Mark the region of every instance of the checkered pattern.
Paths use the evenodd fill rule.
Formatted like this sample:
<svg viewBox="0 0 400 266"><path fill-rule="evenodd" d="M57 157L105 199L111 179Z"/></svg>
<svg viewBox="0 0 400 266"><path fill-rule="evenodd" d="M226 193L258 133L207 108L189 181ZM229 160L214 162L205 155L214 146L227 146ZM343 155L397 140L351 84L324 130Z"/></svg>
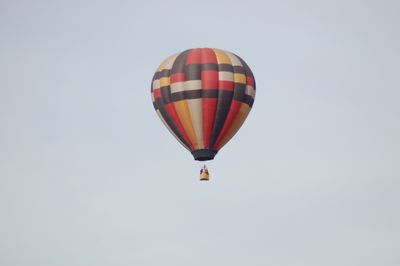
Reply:
<svg viewBox="0 0 400 266"><path fill-rule="evenodd" d="M152 80L151 93L154 107L157 113L170 132L191 152L198 150L211 150L216 152L230 140L239 129L246 118L253 104L255 96L255 81L251 70L241 58L229 52L217 49L202 48L188 50L170 57L163 61L157 70Z"/></svg>

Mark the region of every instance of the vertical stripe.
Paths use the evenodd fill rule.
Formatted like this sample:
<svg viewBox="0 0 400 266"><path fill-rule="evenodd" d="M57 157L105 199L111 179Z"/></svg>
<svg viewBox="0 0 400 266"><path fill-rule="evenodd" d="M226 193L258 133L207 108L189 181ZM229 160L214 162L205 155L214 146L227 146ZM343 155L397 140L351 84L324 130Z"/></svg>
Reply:
<svg viewBox="0 0 400 266"><path fill-rule="evenodd" d="M186 148L190 150L190 148L188 144L185 140L184 138L175 125L168 113L167 110L163 104L159 109L158 112L161 119L167 126L168 124L168 129L172 129L170 130L175 134L173 134L182 144Z"/></svg>
<svg viewBox="0 0 400 266"><path fill-rule="evenodd" d="M193 135L193 130L190 131L190 121L188 121L188 110L185 114L184 110L184 106L174 103L167 103L166 106L167 112L175 126L181 135L183 139L180 139L188 145L192 151L194 147L194 141L197 141ZM173 61L169 61L164 65L171 68L171 75L177 73L183 73L184 62L186 55L188 51L186 51L179 54L175 57ZM164 85L168 85L170 89L163 91L166 93L162 95L163 100L168 102L171 100L170 77L171 76L167 77L168 81L164 78L160 78L160 86ZM176 110L176 107L181 108L178 110Z"/></svg>
<svg viewBox="0 0 400 266"><path fill-rule="evenodd" d="M197 145L196 149L203 149L205 148L203 138L203 129L202 124L203 126L202 117L202 99L188 99L187 102L193 126L195 132Z"/></svg>
<svg viewBox="0 0 400 266"><path fill-rule="evenodd" d="M216 110L217 100L212 98L202 98L202 104L203 140L205 148L211 148L210 144L211 140L213 126L215 119L215 114ZM206 49L201 49L201 64L210 63L218 63L215 51L212 49ZM211 87L218 86L218 81L217 76L209 76L209 79L201 79L202 85L202 89ZM212 88L215 89L217 88Z"/></svg>
<svg viewBox="0 0 400 266"><path fill-rule="evenodd" d="M221 140L220 142L216 144L216 149L218 150L222 148L238 131L246 119L251 109L246 103L242 103L240 107L239 111L237 115L231 124L225 135Z"/></svg>
<svg viewBox="0 0 400 266"><path fill-rule="evenodd" d="M234 80L234 76L232 63L230 59L226 53L218 49L214 49L217 58L218 68L222 63L229 67L228 71L218 72L218 96L216 113L215 118L213 125L212 136L211 140L210 147L212 147L217 139L224 124L224 122L230 109L233 93L226 93L226 91L234 90L233 84ZM226 80L231 81L231 83L226 83ZM224 86L224 90L220 89Z"/></svg>
<svg viewBox="0 0 400 266"><path fill-rule="evenodd" d="M164 77L153 81L152 89L156 89L154 86L158 88L164 87L162 92L160 89L155 90L154 95L157 99L158 97L161 101L161 105L158 114L162 118L162 122L166 124L168 128L183 146L191 151L192 144L189 138L183 128L180 122L176 112L171 103L167 104L170 102L170 87L169 89L170 81L170 77ZM157 70L157 71L161 71L165 69L171 69L176 59L180 54L176 54L169 57L161 63Z"/></svg>
<svg viewBox="0 0 400 266"><path fill-rule="evenodd" d="M188 136L194 148L197 146L197 141L193 127L192 122L187 103L187 100L181 100L179 101L173 102L173 104L180 120L186 133Z"/></svg>
<svg viewBox="0 0 400 266"><path fill-rule="evenodd" d="M239 111L244 95L245 85L246 80L243 74L238 73L234 70L233 78L234 82L234 91L233 98L236 99L232 101L230 105L229 110L223 122L223 125L213 143L214 148L218 147L231 125ZM233 66L242 66L241 60L234 55L226 51L227 56L228 56L230 61Z"/></svg>
<svg viewBox="0 0 400 266"><path fill-rule="evenodd" d="M241 105L242 103L238 101L234 100L233 100L228 114L226 120L224 121L224 125L213 147L215 148L218 147L221 141L225 136L227 132L238 113Z"/></svg>
<svg viewBox="0 0 400 266"><path fill-rule="evenodd" d="M210 148L212 130L213 128L213 124L215 120L215 116L217 101L217 99L213 98L203 98L202 101L202 105L203 125L203 134L204 144L205 148Z"/></svg>
<svg viewBox="0 0 400 266"><path fill-rule="evenodd" d="M193 148L193 144L190 140L183 126L175 109L173 104L171 103L169 103L165 105L165 107L169 117L170 117L175 126L183 138L183 140L191 149Z"/></svg>
<svg viewBox="0 0 400 266"><path fill-rule="evenodd" d="M190 151L191 149L182 141L181 141L180 137L178 137L172 129L165 120L163 116L160 112L161 111L157 110L157 114L162 122L168 130L178 141L182 145L188 150Z"/></svg>

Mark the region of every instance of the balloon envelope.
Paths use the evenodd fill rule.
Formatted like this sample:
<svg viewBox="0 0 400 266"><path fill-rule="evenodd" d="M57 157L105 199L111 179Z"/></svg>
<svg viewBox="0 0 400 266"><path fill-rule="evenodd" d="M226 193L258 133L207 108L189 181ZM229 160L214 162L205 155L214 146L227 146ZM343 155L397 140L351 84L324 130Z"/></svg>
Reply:
<svg viewBox="0 0 400 266"><path fill-rule="evenodd" d="M196 48L187 50L169 57L162 62L153 77L151 89L152 100L155 110L166 127L183 146L191 152L197 161L212 160L216 154L237 132L246 118L254 102L255 94L255 79L249 67L239 56L223 50L207 48Z"/></svg>

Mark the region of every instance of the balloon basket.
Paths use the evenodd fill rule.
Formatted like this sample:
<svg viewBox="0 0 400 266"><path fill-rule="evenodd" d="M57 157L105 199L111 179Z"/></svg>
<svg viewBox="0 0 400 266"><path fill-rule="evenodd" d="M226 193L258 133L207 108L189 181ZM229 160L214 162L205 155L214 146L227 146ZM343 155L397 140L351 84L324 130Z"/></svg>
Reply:
<svg viewBox="0 0 400 266"><path fill-rule="evenodd" d="M209 181L209 173L207 167L204 165L200 171L200 178L199 176L200 181Z"/></svg>

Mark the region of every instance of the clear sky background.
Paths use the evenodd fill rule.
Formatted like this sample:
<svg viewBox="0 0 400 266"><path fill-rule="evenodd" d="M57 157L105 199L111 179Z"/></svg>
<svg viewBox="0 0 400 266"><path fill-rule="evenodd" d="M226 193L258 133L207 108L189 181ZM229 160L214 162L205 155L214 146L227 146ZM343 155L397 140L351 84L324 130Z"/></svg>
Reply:
<svg viewBox="0 0 400 266"><path fill-rule="evenodd" d="M400 5L398 1L156 1L12 1L0 0L0 266L101 266L116 265L159 266L242 265L311 266L400 265L400 51ZM153 109L150 96L150 85L153 73L161 61L171 54L193 47L212 47L224 49L240 55L252 68L257 82L257 95L254 107L242 129L208 166L211 172L211 182L198 182L200 165L166 130Z"/></svg>

